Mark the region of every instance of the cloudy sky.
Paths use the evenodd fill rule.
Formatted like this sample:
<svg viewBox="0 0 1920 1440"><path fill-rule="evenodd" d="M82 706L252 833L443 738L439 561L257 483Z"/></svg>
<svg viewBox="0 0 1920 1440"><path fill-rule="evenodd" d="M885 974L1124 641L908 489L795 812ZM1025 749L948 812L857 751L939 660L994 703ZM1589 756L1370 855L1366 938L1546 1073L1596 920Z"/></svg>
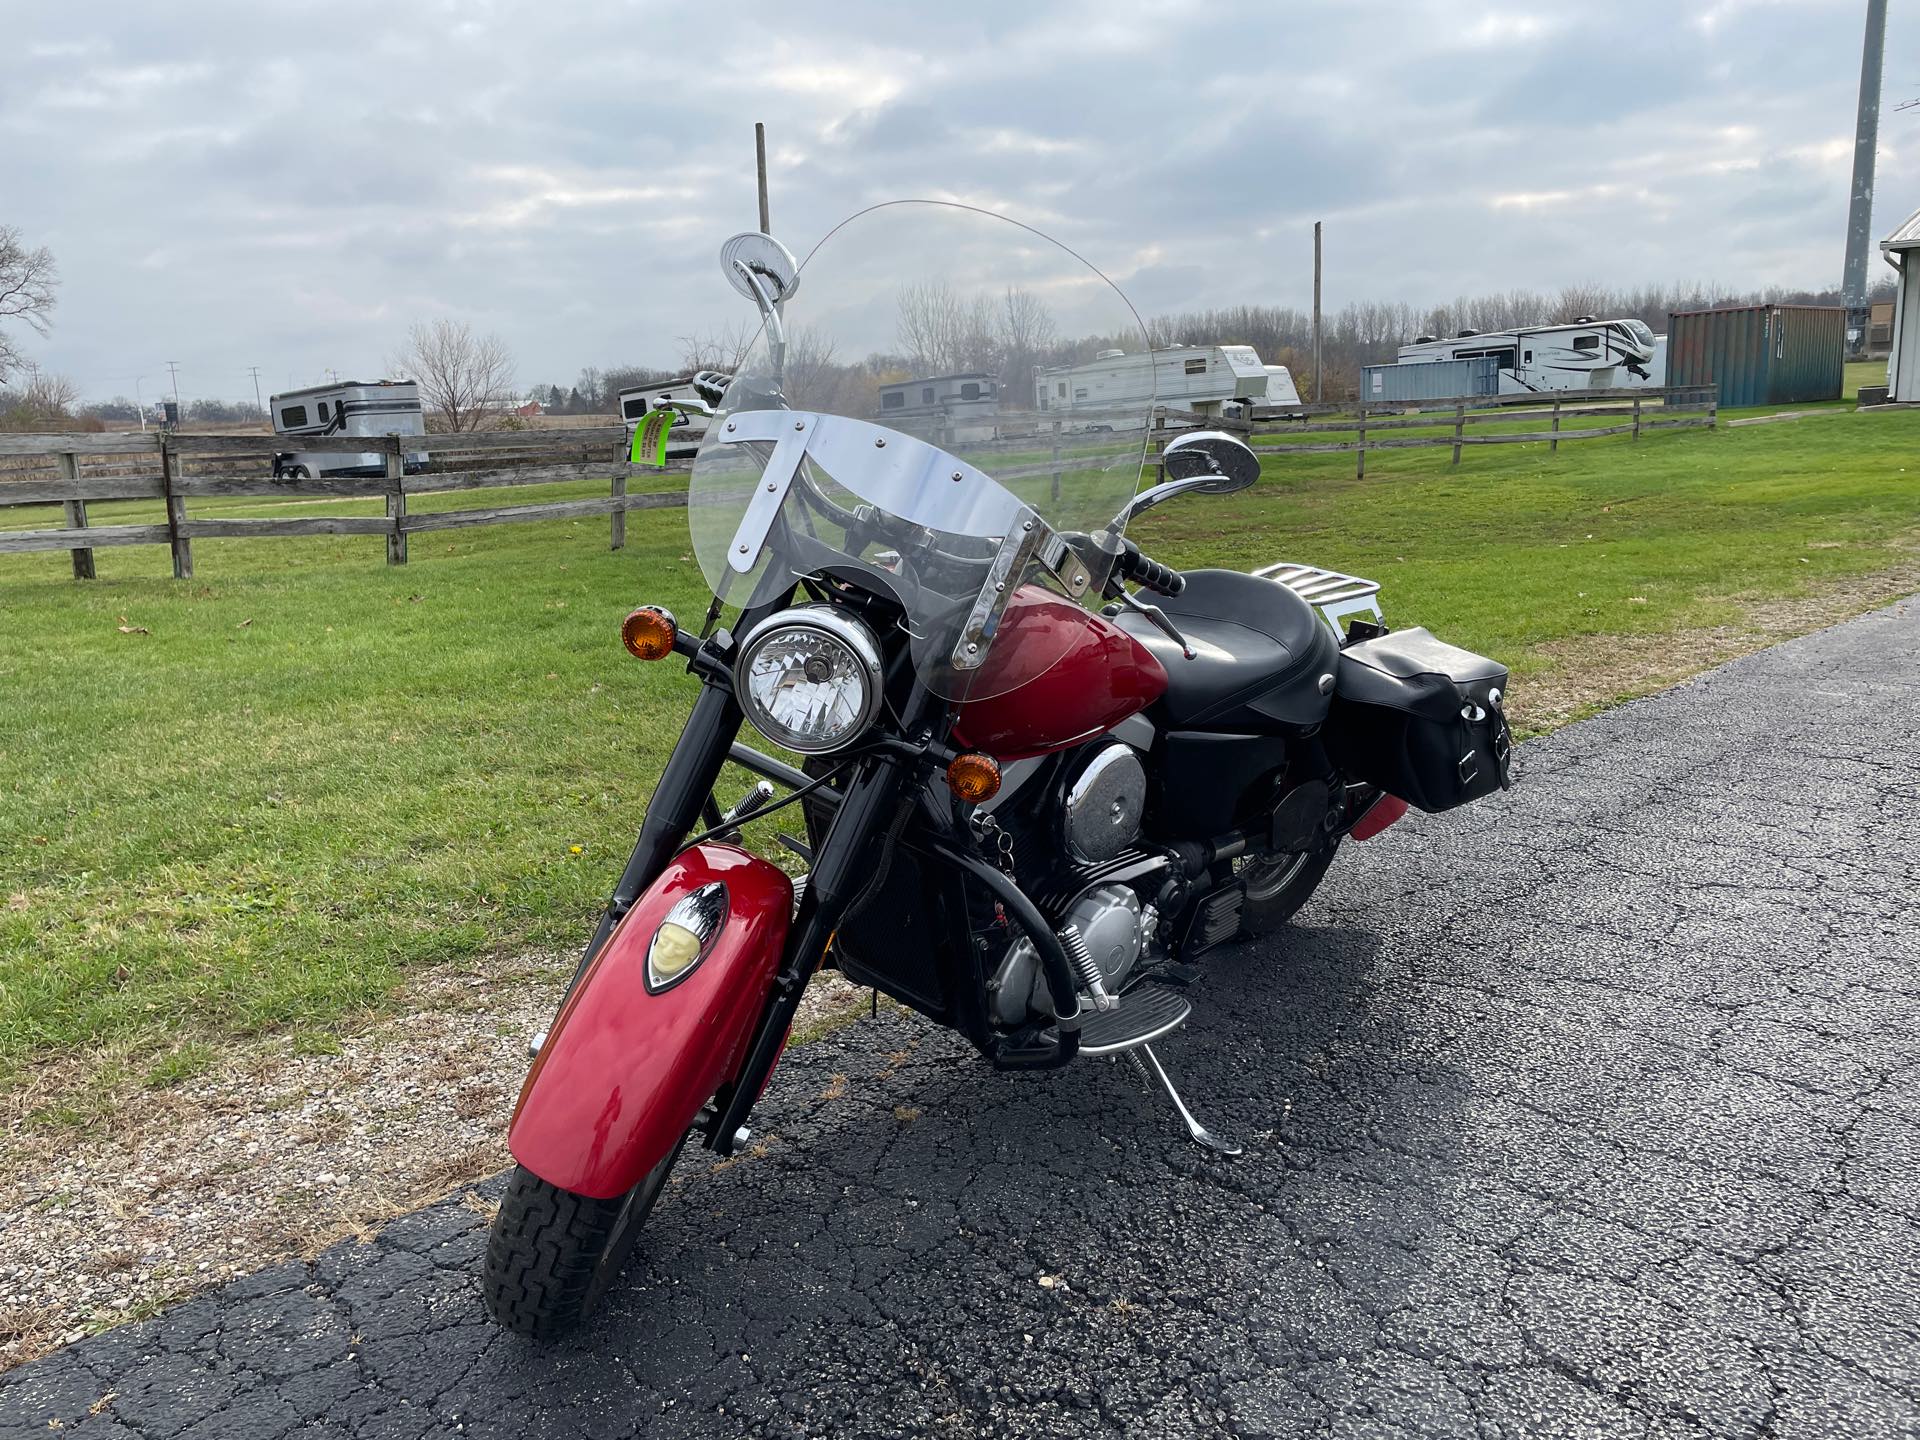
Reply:
<svg viewBox="0 0 1920 1440"><path fill-rule="evenodd" d="M965 6L633 3L233 4L179 0L166 6L11 5L0 25L0 220L55 251L64 281L53 336L28 351L94 397L160 391L175 359L183 396L252 397L251 365L268 391L342 372L371 378L412 320L451 315L508 340L522 385L570 381L583 364L675 363L678 336L743 316L712 259L720 239L755 222L751 124L770 130L773 229L800 253L848 212L879 199L944 195L1001 210L1053 233L1110 271L1144 314L1241 300L1305 306L1310 297L1310 223L1327 222L1327 305L1368 298L1426 301L1505 287L1704 278L1729 286L1837 284L1842 260L1864 0L1668 0L1186 4L1173 0L974 0ZM1876 236L1920 204L1920 113L1892 109L1920 92L1920 18L1895 5L1888 37Z"/></svg>

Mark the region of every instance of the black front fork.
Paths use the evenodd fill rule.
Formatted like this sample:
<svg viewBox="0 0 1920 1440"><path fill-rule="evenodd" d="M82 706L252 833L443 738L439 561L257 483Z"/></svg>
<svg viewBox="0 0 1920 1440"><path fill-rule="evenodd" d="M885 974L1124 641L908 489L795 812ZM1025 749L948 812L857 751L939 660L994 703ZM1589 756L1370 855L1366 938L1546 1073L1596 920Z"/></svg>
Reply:
<svg viewBox="0 0 1920 1440"><path fill-rule="evenodd" d="M876 873L873 843L888 830L910 779L906 761L889 754L876 754L863 760L837 808L827 835L820 845L764 1011L745 1062L735 1082L721 1091L707 1128L706 1143L723 1154L731 1154L735 1136L760 1095L778 1059L809 982L844 915Z"/></svg>

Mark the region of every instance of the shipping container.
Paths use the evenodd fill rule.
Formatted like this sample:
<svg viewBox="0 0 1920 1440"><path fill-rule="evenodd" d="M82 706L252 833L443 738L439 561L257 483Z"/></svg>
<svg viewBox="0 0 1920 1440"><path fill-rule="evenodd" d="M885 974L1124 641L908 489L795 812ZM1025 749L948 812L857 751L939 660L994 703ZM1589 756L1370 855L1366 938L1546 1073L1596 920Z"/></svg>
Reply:
<svg viewBox="0 0 1920 1440"><path fill-rule="evenodd" d="M1500 391L1500 360L1494 355L1450 360L1419 363L1383 364L1362 367L1361 401L1369 405L1418 404L1431 401L1450 401L1465 397L1492 396Z"/></svg>
<svg viewBox="0 0 1920 1440"><path fill-rule="evenodd" d="M1843 383L1845 312L1841 307L1765 305L1672 313L1668 329L1667 386L1718 385L1720 407L1737 407L1839 399Z"/></svg>

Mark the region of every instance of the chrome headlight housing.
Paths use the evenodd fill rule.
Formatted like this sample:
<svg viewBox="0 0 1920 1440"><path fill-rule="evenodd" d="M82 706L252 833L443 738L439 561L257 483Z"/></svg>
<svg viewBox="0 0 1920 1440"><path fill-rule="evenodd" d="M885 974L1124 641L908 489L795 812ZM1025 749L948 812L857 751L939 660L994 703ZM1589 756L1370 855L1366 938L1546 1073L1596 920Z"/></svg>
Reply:
<svg viewBox="0 0 1920 1440"><path fill-rule="evenodd" d="M882 699L882 667L879 644L870 628L856 617L828 605L805 605L771 616L757 624L743 639L734 667L735 692L747 719L770 741L797 754L816 755L839 750L854 742L872 723Z"/></svg>

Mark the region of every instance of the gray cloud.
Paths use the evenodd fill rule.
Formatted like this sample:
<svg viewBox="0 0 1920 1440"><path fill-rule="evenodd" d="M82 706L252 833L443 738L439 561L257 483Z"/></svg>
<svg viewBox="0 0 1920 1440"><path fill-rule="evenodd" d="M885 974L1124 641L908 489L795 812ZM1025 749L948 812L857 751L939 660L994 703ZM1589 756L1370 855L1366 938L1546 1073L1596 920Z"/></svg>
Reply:
<svg viewBox="0 0 1920 1440"><path fill-rule="evenodd" d="M1483 289L1700 277L1730 285L1833 283L1840 272L1862 7L1855 0L1464 7L1433 1L1240 7L1088 0L1039 7L994 0L939 11L868 0L806 10L747 2L708 12L660 4L254 5L188 0L163 9L34 6L12 16L0 91L1 219L56 250L65 279L53 337L28 348L94 395L159 391L168 358L181 361L183 393L250 395L249 364L274 388L334 370L375 374L412 319L454 314L509 340L523 382L567 381L582 364L672 363L679 335L744 316L711 260L716 243L752 221L751 122L765 119L772 137L775 229L802 253L841 217L879 199L942 194L994 207L1054 234L1112 272L1143 312L1244 301L1305 305L1312 220L1327 220L1330 304L1365 298L1430 300ZM1920 24L1897 8L1889 40L1877 231L1920 202L1919 118L1897 112Z"/></svg>

